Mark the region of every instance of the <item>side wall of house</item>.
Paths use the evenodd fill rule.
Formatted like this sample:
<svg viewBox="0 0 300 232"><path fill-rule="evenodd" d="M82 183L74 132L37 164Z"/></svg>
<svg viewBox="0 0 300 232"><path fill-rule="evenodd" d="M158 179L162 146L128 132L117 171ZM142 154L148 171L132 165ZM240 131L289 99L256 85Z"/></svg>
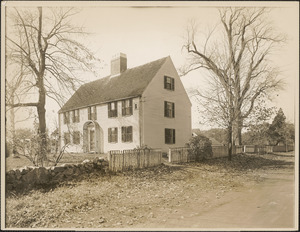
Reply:
<svg viewBox="0 0 300 232"><path fill-rule="evenodd" d="M169 147L180 147L185 145L192 135L191 124L191 104L183 85L170 58L169 57L145 90L142 96L143 107L142 134L142 143L153 148L161 148L165 152L167 152ZM164 116L164 101L175 103L175 118L168 118ZM170 129L175 129L175 144L165 144L165 128ZM175 91L164 89L164 75L174 78L175 87Z"/></svg>
<svg viewBox="0 0 300 232"><path fill-rule="evenodd" d="M129 116L122 116L122 102L118 100L118 116L113 118L108 118L108 104L96 105L97 117L96 123L98 123L100 128L100 136L98 144L102 147L98 149L105 153L111 150L118 150L131 149L135 148L140 145L140 135L139 118L140 98L133 98L133 114ZM71 139L70 143L67 147L66 151L71 152L77 153L84 152L83 146L84 134L83 132L85 124L90 121L88 118L88 107L79 109L80 118L80 122L74 123L72 121L72 114L70 111L70 122L72 122L68 124L64 124L63 115L61 112L59 115L61 135L61 147L65 145L64 142L64 133L68 131L71 135ZM122 142L122 126L132 126L133 130L132 142ZM113 127L118 127L118 142L114 143L108 143L108 129ZM80 144L77 145L73 143L72 133L79 130L80 134Z"/></svg>

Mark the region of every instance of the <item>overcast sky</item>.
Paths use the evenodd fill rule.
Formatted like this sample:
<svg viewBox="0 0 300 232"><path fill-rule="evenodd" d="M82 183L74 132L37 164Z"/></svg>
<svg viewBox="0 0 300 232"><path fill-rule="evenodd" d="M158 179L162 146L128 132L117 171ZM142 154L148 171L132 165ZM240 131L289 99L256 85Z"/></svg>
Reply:
<svg viewBox="0 0 300 232"><path fill-rule="evenodd" d="M183 37L185 34L185 28L188 22L191 18L195 19L200 23L200 27L205 30L218 22L218 13L217 6L232 5L239 5L242 3L236 3L216 2L212 3L198 2L178 2L174 3L168 2L161 3L157 2L151 2L145 3L137 2L133 2L134 6L148 5L152 5L153 7L130 7L131 3L125 2L106 3L100 2L77 2L71 5L79 5L83 10L77 15L73 19L74 24L83 24L87 31L91 33L84 41L96 54L103 62L97 76L87 75L83 77L88 81L90 81L109 75L111 57L119 52L127 54L128 69L170 55L176 68L180 68L185 62L185 58L182 53ZM279 31L286 34L288 38L287 42L273 57L276 64L282 71L282 76L287 83L285 91L280 91L274 99L274 105L282 108L289 121L293 122L298 111L295 111L295 106L298 105L298 98L296 93L298 93L299 69L299 26L298 3L282 3L270 2L263 5L273 7L270 18L274 23L275 28ZM203 73L199 70L181 78L186 89L203 85L204 81ZM50 128L57 117L58 105L54 102L49 100L47 103L47 110L48 124ZM199 120L194 102L192 100L193 106L192 115L193 119L192 124L193 128L206 128L204 125L199 124ZM50 4L57 6L70 5L68 2L58 3L51 2ZM38 6L40 2L29 2L29 5ZM168 5L173 7L154 7L155 5ZM250 3L246 2L247 5L264 4L257 2ZM28 6L28 4L20 3L20 4Z"/></svg>

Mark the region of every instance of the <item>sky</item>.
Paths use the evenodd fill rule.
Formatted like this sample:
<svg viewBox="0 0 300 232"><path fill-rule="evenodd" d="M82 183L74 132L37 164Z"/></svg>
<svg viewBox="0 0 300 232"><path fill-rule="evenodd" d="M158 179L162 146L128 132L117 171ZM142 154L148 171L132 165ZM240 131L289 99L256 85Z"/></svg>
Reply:
<svg viewBox="0 0 300 232"><path fill-rule="evenodd" d="M298 3L268 2L263 3L257 2L248 2L244 3L234 2L166 2L76 2L72 5L80 7L82 11L71 19L73 24L83 25L90 34L82 40L92 51L96 52L96 56L102 60L101 67L96 76L86 73L81 76L85 81L92 81L110 74L110 59L116 54L120 52L127 54L128 69L163 57L170 56L177 70L186 62L182 47L184 43L185 29L190 19L196 20L204 31L218 23L218 11L216 7L227 5L231 6L245 4L252 6L263 6L273 7L269 17L278 31L286 34L288 39L285 45L273 54L273 60L282 72L281 76L286 82L285 89L277 93L273 100L272 104L283 109L288 121L293 122L298 116L299 58L299 22ZM180 78L187 90L205 85L205 72L198 70ZM59 107L54 101L48 99L46 107L48 127L54 127ZM199 124L199 114L195 102L192 98L192 128L208 129L207 125ZM57 7L71 5L67 2L59 3L51 2ZM39 2L30 2L26 6L37 6ZM18 123L18 127L28 126L28 123ZM26 3L19 3L18 7L22 7ZM22 118L22 112L18 116Z"/></svg>

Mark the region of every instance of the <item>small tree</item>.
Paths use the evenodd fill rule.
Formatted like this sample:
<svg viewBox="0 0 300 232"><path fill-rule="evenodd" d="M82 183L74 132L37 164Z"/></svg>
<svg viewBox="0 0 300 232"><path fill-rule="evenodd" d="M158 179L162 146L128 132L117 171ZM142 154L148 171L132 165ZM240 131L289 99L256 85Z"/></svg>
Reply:
<svg viewBox="0 0 300 232"><path fill-rule="evenodd" d="M255 125L253 125L246 129L249 130L246 132L242 134L243 138L244 144L259 145L264 145L268 144L268 132L270 124L266 122L261 124Z"/></svg>
<svg viewBox="0 0 300 232"><path fill-rule="evenodd" d="M192 137L187 145L190 149L190 154L193 156L195 156L196 161L199 162L209 158L212 157L212 150L211 141L206 137L202 135L197 135L199 136Z"/></svg>
<svg viewBox="0 0 300 232"><path fill-rule="evenodd" d="M269 128L268 132L269 140L272 145L278 145L280 142L286 144L287 136L287 132L286 118L284 114L282 109L280 108L272 123Z"/></svg>

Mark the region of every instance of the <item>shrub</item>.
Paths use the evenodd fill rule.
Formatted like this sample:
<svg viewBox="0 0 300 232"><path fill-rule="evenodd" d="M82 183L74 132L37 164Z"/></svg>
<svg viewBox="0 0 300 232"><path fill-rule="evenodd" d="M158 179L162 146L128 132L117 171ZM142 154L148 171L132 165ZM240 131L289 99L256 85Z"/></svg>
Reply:
<svg viewBox="0 0 300 232"><path fill-rule="evenodd" d="M190 155L195 156L196 161L199 162L209 158L212 157L212 150L211 141L206 137L202 135L197 135L199 136L192 137L187 145L190 149Z"/></svg>

